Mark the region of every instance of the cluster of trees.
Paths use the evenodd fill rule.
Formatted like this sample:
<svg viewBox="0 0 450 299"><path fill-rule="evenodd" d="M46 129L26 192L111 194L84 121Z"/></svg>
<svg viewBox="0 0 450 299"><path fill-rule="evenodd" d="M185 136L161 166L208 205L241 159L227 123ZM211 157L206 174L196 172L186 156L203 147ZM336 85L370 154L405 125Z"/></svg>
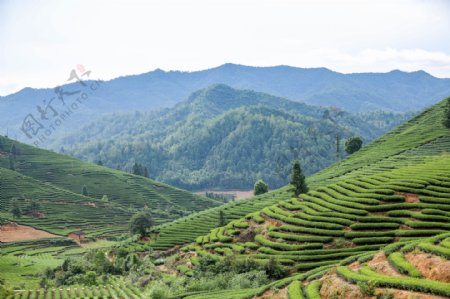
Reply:
<svg viewBox="0 0 450 299"><path fill-rule="evenodd" d="M294 190L295 196L299 196L301 193L305 193L309 190L306 183L305 176L303 173L301 166L300 161L296 160L293 163L290 183L294 188ZM269 191L268 185L262 180L259 180L255 183L254 188L254 195L258 195L266 193Z"/></svg>
<svg viewBox="0 0 450 299"><path fill-rule="evenodd" d="M105 166L123 170L146 176L145 165L151 166L152 178L187 190L206 190L215 188L228 189L250 189L258 179L262 179L272 188L277 188L286 184L289 178L291 160L300 159L304 168L304 174L309 175L335 162L336 158L336 136L343 140L360 135L365 141L369 141L406 120L406 116L400 114L393 117L391 113L382 112L362 114L353 114L341 110L320 108L252 92L221 90L214 90L214 93L196 94L188 101L169 109L154 112L107 116L74 135L68 137L62 142L54 146L55 150L63 147L68 154L91 161L101 160ZM85 140L98 140L86 144Z"/></svg>
<svg viewBox="0 0 450 299"><path fill-rule="evenodd" d="M132 168L132 172L133 174L149 178L149 173L147 167L141 164L137 163L135 163Z"/></svg>
<svg viewBox="0 0 450 299"><path fill-rule="evenodd" d="M17 199L13 199L11 203L10 212L12 214L13 218L21 218L22 215L29 215L35 217L37 216L41 207L39 201L35 200L29 200L28 202L23 209L21 209L18 203Z"/></svg>

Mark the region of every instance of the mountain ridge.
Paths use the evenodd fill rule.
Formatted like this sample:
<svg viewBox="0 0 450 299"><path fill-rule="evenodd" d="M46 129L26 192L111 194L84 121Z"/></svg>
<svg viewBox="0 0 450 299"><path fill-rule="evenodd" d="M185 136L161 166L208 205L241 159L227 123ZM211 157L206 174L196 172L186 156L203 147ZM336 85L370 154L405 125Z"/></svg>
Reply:
<svg viewBox="0 0 450 299"><path fill-rule="evenodd" d="M393 111L416 111L436 102L450 93L450 79L434 77L424 72L411 72L393 71L385 73L363 73L343 74L323 68L300 68L288 66L260 67L245 66L234 64L226 64L218 67L192 72L155 70L138 75L123 76L103 82L100 88L91 94L88 101L80 106L77 113L70 119L66 121L63 127L56 135L62 135L62 131L73 131L73 127L112 112L128 112L154 110L160 108L171 107L187 98L194 91L219 83L228 85L234 88L255 90L296 101L315 105L334 106L351 111L370 111L379 109ZM23 119L28 113L36 113L36 105L42 105L42 101L55 97L53 88L39 89L25 88L20 91L7 96L0 97L0 127L9 129L9 133L12 138L29 142L19 129ZM79 83L71 83L61 86L70 90Z"/></svg>

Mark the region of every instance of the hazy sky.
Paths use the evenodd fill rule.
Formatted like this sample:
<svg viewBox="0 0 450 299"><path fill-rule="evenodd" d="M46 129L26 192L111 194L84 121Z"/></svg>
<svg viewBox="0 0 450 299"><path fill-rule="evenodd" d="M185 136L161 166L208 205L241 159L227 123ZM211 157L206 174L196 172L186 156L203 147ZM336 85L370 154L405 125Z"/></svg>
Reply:
<svg viewBox="0 0 450 299"><path fill-rule="evenodd" d="M65 82L71 69L80 64L91 70L94 77L108 79L123 75L141 73L160 68L167 70L198 70L217 66L228 62L258 66L267 66L283 64L301 67L325 67L342 72L377 72L398 69L409 71L422 69L438 77L450 77L450 1L441 0L335 1L234 0L132 1L80 1L58 0L52 1L0 0L0 95L6 95L27 86L36 87L51 87Z"/></svg>

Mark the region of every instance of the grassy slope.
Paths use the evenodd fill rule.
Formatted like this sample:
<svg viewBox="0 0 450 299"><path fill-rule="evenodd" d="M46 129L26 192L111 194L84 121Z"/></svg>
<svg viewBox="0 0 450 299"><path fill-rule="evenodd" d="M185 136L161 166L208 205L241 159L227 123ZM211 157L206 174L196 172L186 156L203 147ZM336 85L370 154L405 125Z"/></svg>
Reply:
<svg viewBox="0 0 450 299"><path fill-rule="evenodd" d="M93 231L101 227L107 230L106 225L126 225L132 213L146 206L149 207L157 223L162 223L170 221L184 215L220 205L220 202L203 197L142 177L88 163L62 155L16 142L0 136L2 147L0 151L0 187L2 191L0 195L0 215L7 218L11 199L16 197L21 205L25 205L27 199L39 199L47 219L29 219L25 217L19 221L57 233L64 233L85 227ZM15 165L16 171L9 170L9 153L13 143L20 153L15 156ZM83 186L87 186L88 196L80 195ZM103 195L108 195L109 203L99 202ZM97 208L86 205L89 201L96 204Z"/></svg>
<svg viewBox="0 0 450 299"><path fill-rule="evenodd" d="M438 155L448 150L450 143L450 137L447 130L442 126L443 109L444 101L425 111L406 123L380 138L344 160L331 166L308 178L309 186L313 189L342 179L374 174L390 169L412 164L421 163L426 160L424 157ZM204 210L199 216L195 214L190 217L178 219L177 223L162 226L160 230L163 240L156 242L155 247L159 249L167 248L188 241L194 241L196 236L201 236L203 232L218 227L218 211L223 209L228 221L239 219L240 215L236 213L228 213L224 210L233 204L229 204L216 208L212 214ZM292 193L285 187L265 195L265 204L270 205L291 197ZM246 200L248 207L244 213L254 212L261 209L261 205L252 205L258 201L258 197ZM177 238L173 236L185 236L185 238ZM185 230L190 231L188 235L184 234ZM201 230L193 229L201 226ZM203 220L201 215L205 215Z"/></svg>

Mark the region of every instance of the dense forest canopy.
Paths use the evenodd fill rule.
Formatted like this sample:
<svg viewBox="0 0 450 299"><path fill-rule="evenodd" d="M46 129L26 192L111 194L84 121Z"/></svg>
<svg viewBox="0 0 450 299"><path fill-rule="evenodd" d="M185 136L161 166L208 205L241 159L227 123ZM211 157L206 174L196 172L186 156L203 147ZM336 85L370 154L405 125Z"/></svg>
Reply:
<svg viewBox="0 0 450 299"><path fill-rule="evenodd" d="M366 143L407 119L411 115L380 111L354 114L332 107L327 108L307 105L262 93L246 90L237 90L225 85L214 85L208 88L193 93L188 100L170 108L154 112L140 112L125 114L112 114L92 123L78 132L53 145L54 149L90 161L101 161L105 166L131 171L136 162L146 167L151 178L191 190L208 189L251 189L258 178L265 180L271 189L287 184L292 161L299 158L307 176L336 161L336 135L342 142L342 151L339 156L344 157L344 143L347 138L361 136Z"/></svg>

